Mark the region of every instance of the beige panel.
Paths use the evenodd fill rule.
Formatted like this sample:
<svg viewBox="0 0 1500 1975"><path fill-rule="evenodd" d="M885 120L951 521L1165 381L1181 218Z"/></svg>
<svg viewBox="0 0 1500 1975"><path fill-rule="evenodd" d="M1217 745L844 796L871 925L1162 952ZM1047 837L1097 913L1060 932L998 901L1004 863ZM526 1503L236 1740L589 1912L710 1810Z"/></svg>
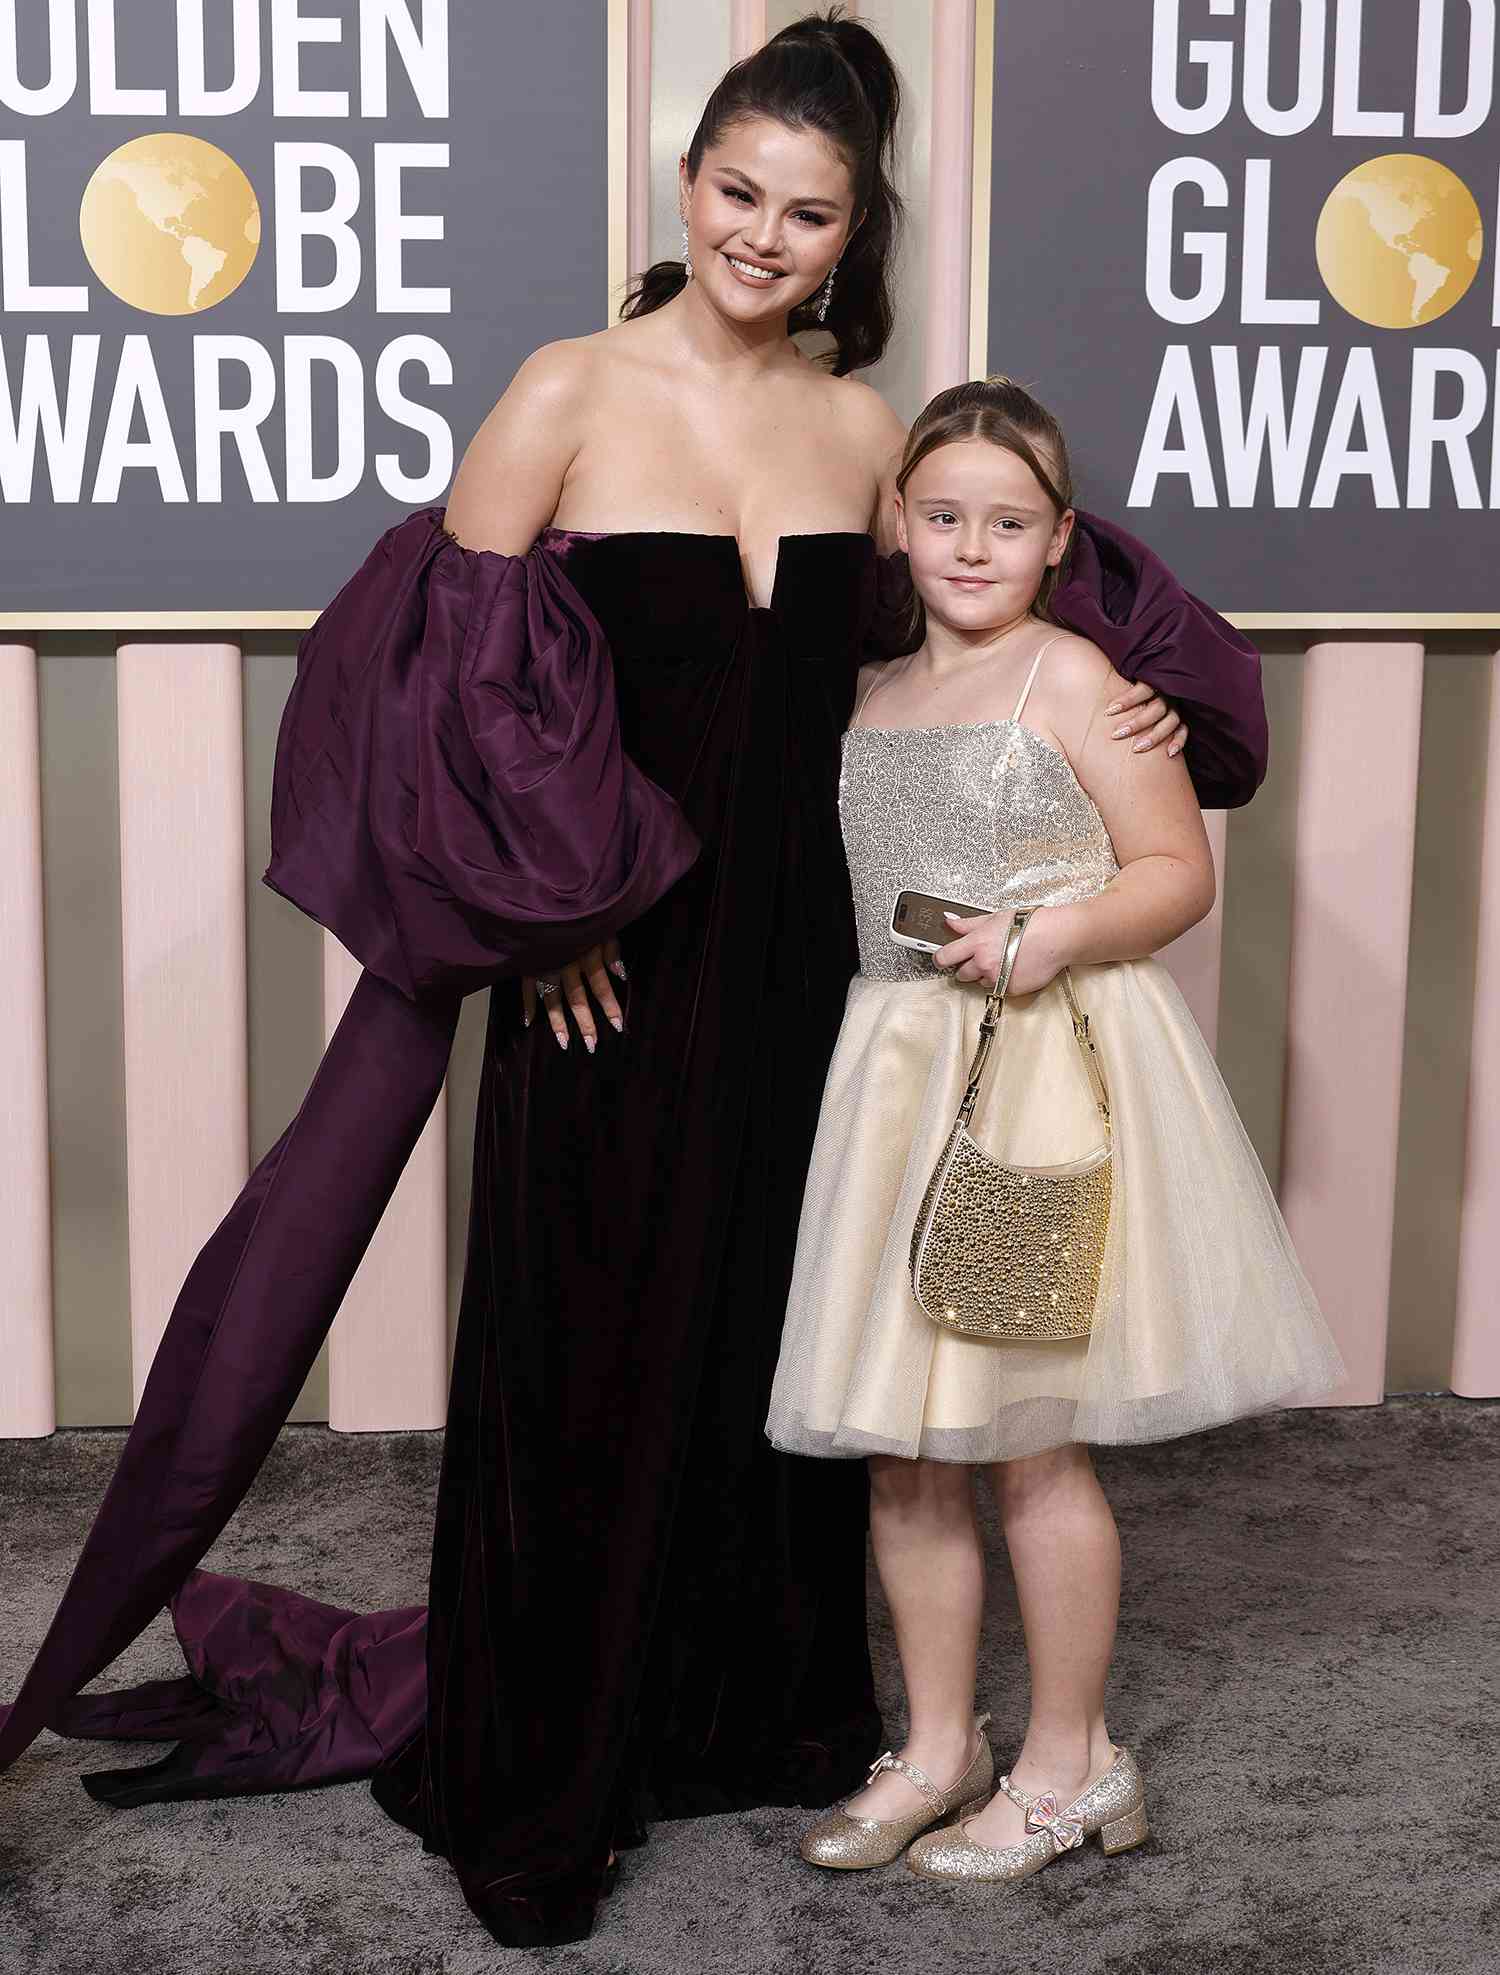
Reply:
<svg viewBox="0 0 1500 1975"><path fill-rule="evenodd" d="M632 257L629 252L629 153L631 77L631 24L633 9L629 0L607 0L607 255L605 324L612 322L623 297Z"/></svg>
<svg viewBox="0 0 1500 1975"><path fill-rule="evenodd" d="M295 673L294 640L263 635L247 641L243 661L250 1158L253 1165L270 1148L299 1108L322 1055L322 934L313 922L260 882L270 856L270 798L277 726ZM318 1356L290 1417L296 1420L327 1420L327 1349Z"/></svg>
<svg viewBox="0 0 1500 1975"><path fill-rule="evenodd" d="M0 968L0 1244L0 1437L36 1437L50 1434L55 1426L47 1140L45 977L43 945L41 812L36 652L30 645L0 645Z"/></svg>
<svg viewBox="0 0 1500 1975"><path fill-rule="evenodd" d="M624 250L626 275L644 269L650 259L652 196L651 142L653 17L652 0L630 0L628 33L627 108L624 191L626 218Z"/></svg>
<svg viewBox="0 0 1500 1975"><path fill-rule="evenodd" d="M1160 957L1178 986L1211 1050L1216 1048L1220 998L1223 898L1226 839L1226 811L1206 811L1204 819L1216 873L1215 901L1207 916L1161 951Z"/></svg>
<svg viewBox="0 0 1500 1975"><path fill-rule="evenodd" d="M732 61L739 61L759 48L769 36L779 31L786 21L808 10L801 6L794 12L786 12L785 1L779 7L774 0L728 0L730 21L730 49Z"/></svg>
<svg viewBox="0 0 1500 1975"><path fill-rule="evenodd" d="M1500 656L1488 660L1489 700L1485 721L1486 749L1476 923L1469 1080L1466 1095L1466 1135L1461 1204L1461 1233L1451 1385L1465 1397L1500 1397L1500 1158Z"/></svg>
<svg viewBox="0 0 1500 1975"><path fill-rule="evenodd" d="M190 1264L241 1188L248 1170L242 704L239 651L234 645L122 644L118 656L121 907L133 1382L137 1401L164 1325Z"/></svg>
<svg viewBox="0 0 1500 1975"><path fill-rule="evenodd" d="M930 0L932 57L929 178L926 218L927 254L924 399L968 377L971 333L970 282L974 121L975 0Z"/></svg>
<svg viewBox="0 0 1500 1975"><path fill-rule="evenodd" d="M1271 738L1267 779L1251 804L1228 813L1226 867L1223 876L1223 923L1217 1054L1219 1067L1274 1190L1279 1189L1296 812L1300 752L1302 652L1263 650L1263 687Z"/></svg>
<svg viewBox="0 0 1500 1975"><path fill-rule="evenodd" d="M1397 1184L1386 1386L1392 1392L1447 1389L1451 1376L1459 1262L1459 1229L1465 1164L1464 1121L1469 1069L1483 816L1490 660L1450 639L1447 651L1428 645L1425 677Z"/></svg>
<svg viewBox="0 0 1500 1975"><path fill-rule="evenodd" d="M62 1428L128 1423L132 1412L120 936L115 654L112 640L75 635L44 641L39 659L48 1059L47 1070L52 1209L52 1263L57 1417Z"/></svg>
<svg viewBox="0 0 1500 1975"><path fill-rule="evenodd" d="M903 113L898 142L897 186L906 204L907 222L894 269L895 329L885 357L859 375L879 391L908 425L925 404L924 375L928 271L927 242L932 82L932 37L927 0L863 0L858 18L880 35L899 72L903 89Z"/></svg>
<svg viewBox="0 0 1500 1975"><path fill-rule="evenodd" d="M649 255L651 262L681 257L681 227L677 180L677 159L687 148L708 97L731 61L729 0L652 0L650 126L651 177Z"/></svg>
<svg viewBox="0 0 1500 1975"><path fill-rule="evenodd" d="M973 148L971 218L969 346L969 377L978 378L989 374L988 331L992 241L993 128L996 0L975 0Z"/></svg>
<svg viewBox="0 0 1500 1975"><path fill-rule="evenodd" d="M336 1318L329 1340L329 1425L338 1431L379 1431L438 1427L444 1423L448 1355L446 1309L446 1103L441 1093ZM359 976L359 966L332 935L323 935L325 1028L331 1035Z"/></svg>
<svg viewBox="0 0 1500 1975"><path fill-rule="evenodd" d="M1303 693L1303 737L1295 871L1282 1203L1293 1240L1346 1360L1349 1375L1333 1403L1374 1404L1384 1395L1423 674L1422 646L1347 642L1315 646L1308 652Z"/></svg>

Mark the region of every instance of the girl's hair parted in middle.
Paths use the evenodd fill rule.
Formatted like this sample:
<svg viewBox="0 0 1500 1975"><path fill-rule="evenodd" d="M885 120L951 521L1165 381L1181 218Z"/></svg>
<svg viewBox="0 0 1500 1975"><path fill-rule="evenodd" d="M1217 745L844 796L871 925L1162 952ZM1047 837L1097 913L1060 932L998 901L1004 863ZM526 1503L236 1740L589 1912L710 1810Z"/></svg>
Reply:
<svg viewBox="0 0 1500 1975"><path fill-rule="evenodd" d="M918 416L910 430L896 478L896 488L902 492L919 463L942 445L979 438L1014 454L1030 468L1060 517L1075 504L1072 466L1065 437L1055 417L1029 391L1006 375L996 375L952 386L936 395ZM1059 565L1046 568L1033 608L1040 617L1052 622L1051 601L1064 578L1071 555L1071 540ZM915 629L921 626L924 616L920 598L914 598Z"/></svg>

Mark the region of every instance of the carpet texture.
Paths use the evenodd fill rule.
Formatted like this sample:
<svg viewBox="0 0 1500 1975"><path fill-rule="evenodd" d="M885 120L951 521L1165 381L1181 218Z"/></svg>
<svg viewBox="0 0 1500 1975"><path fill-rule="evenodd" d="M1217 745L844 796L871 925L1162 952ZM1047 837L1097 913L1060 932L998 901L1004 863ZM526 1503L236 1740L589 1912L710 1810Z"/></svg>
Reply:
<svg viewBox="0 0 1500 1975"><path fill-rule="evenodd" d="M1288 1412L1174 1443L1096 1456L1125 1544L1125 1594L1109 1711L1113 1738L1135 1749L1147 1777L1153 1840L1113 1861L1091 1844L1012 1892L927 1887L898 1865L876 1874L819 1875L794 1855L803 1812L766 1811L659 1826L649 1846L625 1857L621 1884L588 1943L526 1954L492 1945L465 1909L448 1867L383 1817L362 1785L262 1799L110 1811L85 1796L78 1772L156 1755L149 1745L82 1744L47 1735L0 1782L0 1970L10 1975L448 1975L527 1967L620 1975L959 1975L959 1971L1068 1971L1068 1975L1397 1975L1500 1970L1500 1534L1494 1490L1500 1403L1399 1399L1380 1409ZM287 1428L251 1496L207 1562L354 1606L422 1600L440 1435L349 1436ZM0 1694L14 1694L117 1457L120 1433L68 1431L41 1442L0 1442ZM980 1687L1001 1764L1015 1756L1027 1690L1013 1593L985 1499L993 1572ZM165 1615L99 1683L106 1687L181 1670ZM893 1733L899 1709L896 1656L876 1592L876 1664Z"/></svg>

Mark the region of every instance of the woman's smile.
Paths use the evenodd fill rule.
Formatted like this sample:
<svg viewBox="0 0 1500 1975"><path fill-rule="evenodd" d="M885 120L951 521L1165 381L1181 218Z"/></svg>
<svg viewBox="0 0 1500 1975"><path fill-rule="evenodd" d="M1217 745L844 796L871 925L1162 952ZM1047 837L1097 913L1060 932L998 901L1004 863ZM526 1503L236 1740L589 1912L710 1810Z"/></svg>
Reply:
<svg viewBox="0 0 1500 1975"><path fill-rule="evenodd" d="M783 276L784 271L764 262L750 259L725 251L723 257L736 277L749 285L766 286Z"/></svg>

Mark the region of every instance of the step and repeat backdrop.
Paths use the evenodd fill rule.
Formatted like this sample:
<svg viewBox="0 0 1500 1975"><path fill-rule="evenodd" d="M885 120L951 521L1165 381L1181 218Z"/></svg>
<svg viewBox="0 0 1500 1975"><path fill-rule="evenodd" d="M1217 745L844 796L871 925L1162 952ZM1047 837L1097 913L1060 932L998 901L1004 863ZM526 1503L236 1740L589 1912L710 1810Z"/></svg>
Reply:
<svg viewBox="0 0 1500 1975"><path fill-rule="evenodd" d="M0 1092L0 1436L126 1420L191 1257L299 1103L351 981L343 951L261 885L273 741L304 626L402 511L443 500L464 447L527 353L607 324L628 271L677 252L675 165L722 70L807 9L793 0L0 0L0 839ZM1016 374L1055 408L1072 440L1083 501L1146 538L1189 584L1261 639L1273 743L1268 784L1248 810L1207 819L1223 873L1219 910L1168 957L1217 1055L1351 1365L1348 1403L1422 1386L1500 1392L1491 1285L1500 1275L1500 603L1493 543L1500 488L1500 159L1495 0L853 0L893 53L906 87L898 176L909 205L891 348L868 377L904 417L967 371ZM442 1423L449 1323L462 1275L482 997L469 1000L449 1087L304 1394L299 1415L354 1429Z"/></svg>

